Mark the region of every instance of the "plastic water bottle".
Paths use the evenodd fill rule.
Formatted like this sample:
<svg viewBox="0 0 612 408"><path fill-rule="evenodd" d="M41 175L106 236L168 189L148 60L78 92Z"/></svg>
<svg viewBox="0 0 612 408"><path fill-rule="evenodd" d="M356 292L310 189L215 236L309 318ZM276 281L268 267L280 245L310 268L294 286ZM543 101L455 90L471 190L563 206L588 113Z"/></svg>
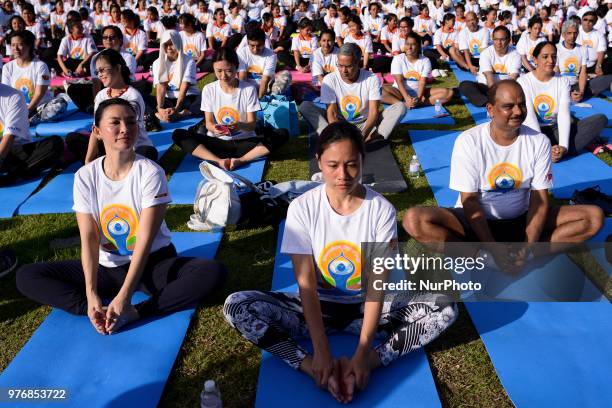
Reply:
<svg viewBox="0 0 612 408"><path fill-rule="evenodd" d="M218 388L213 380L207 380L204 385L204 388L201 394L200 399L200 408L222 408L221 396Z"/></svg>
<svg viewBox="0 0 612 408"><path fill-rule="evenodd" d="M413 155L409 167L409 177L412 179L418 179L420 176L420 164L417 158L417 155Z"/></svg>
<svg viewBox="0 0 612 408"><path fill-rule="evenodd" d="M55 68L51 68L50 73L51 79L52 79L56 78L57 74Z"/></svg>
<svg viewBox="0 0 612 408"><path fill-rule="evenodd" d="M439 99L436 99L434 107L435 112L436 116L441 115L442 113L442 105Z"/></svg>

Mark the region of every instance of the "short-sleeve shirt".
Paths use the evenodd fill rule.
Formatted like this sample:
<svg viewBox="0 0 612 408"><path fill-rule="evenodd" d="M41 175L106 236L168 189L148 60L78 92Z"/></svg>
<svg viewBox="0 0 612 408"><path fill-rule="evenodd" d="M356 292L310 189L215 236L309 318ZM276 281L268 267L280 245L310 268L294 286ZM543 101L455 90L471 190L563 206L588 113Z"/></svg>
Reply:
<svg viewBox="0 0 612 408"><path fill-rule="evenodd" d="M369 71L361 69L357 81L351 84L345 82L337 71L325 76L321 88L321 95L320 99L321 103L328 104L337 103L339 112L345 120L355 124L363 122L367 120L370 100L381 100L381 81L376 75Z"/></svg>
<svg viewBox="0 0 612 408"><path fill-rule="evenodd" d="M529 35L529 34L526 30L521 36L517 44L516 49L520 55L525 56L531 64L534 64L533 52L537 44L546 40L543 36L539 36L536 40L532 40Z"/></svg>
<svg viewBox="0 0 612 408"><path fill-rule="evenodd" d="M190 35L184 31L180 31L179 33L181 37L183 46L183 53L191 57L192 59L197 61L201 54L206 51L207 47L207 43L204 34L200 32L196 32Z"/></svg>
<svg viewBox="0 0 612 408"><path fill-rule="evenodd" d="M97 225L100 238L99 263L106 267L116 267L130 262L135 247L140 218L143 210L155 206L170 203L171 199L164 170L154 162L137 154L134 162L127 176L122 180L117 181L109 179L104 173L103 164L105 155L80 168L75 175L73 190L74 203L73 208L75 212L92 215ZM156 233L150 251L157 251L171 243L170 232L163 220L160 228Z"/></svg>
<svg viewBox="0 0 612 408"><path fill-rule="evenodd" d="M13 144L16 146L22 145L32 141L29 131L28 109L22 93L15 89L0 83L0 140L6 134L10 134L14 136L14 140Z"/></svg>
<svg viewBox="0 0 612 408"><path fill-rule="evenodd" d="M247 72L247 77L258 84L263 76L267 76L274 79L277 58L275 53L270 48L264 48L261 55L253 54L248 46L239 49L237 53L239 60L239 72Z"/></svg>
<svg viewBox="0 0 612 408"><path fill-rule="evenodd" d="M11 61L4 66L2 70L2 83L16 89L22 93L27 104L31 102L37 86L50 85L49 69L45 63L35 58L28 66L23 68L18 65L16 60ZM45 103L51 99L51 94L48 88L45 94L39 103Z"/></svg>
<svg viewBox="0 0 612 408"><path fill-rule="evenodd" d="M364 34L360 37L356 37L350 32L344 39L344 43L355 43L360 47L362 54L369 53L370 55L373 51L372 40L369 34Z"/></svg>
<svg viewBox="0 0 612 408"><path fill-rule="evenodd" d="M196 95L200 93L197 87L196 71L196 67L195 63L192 59L188 59L183 72L183 77L181 82L188 82L190 85L187 91L186 95ZM170 83L172 80L172 74L174 71L174 66L178 61L173 61L168 68L169 75L166 96L170 98L178 98L179 93L179 89ZM159 80L156 75L160 61L159 58L152 64L152 69L154 73L154 79L153 84L154 86L158 84Z"/></svg>
<svg viewBox="0 0 612 408"><path fill-rule="evenodd" d="M479 201L488 219L508 219L515 218L526 212L529 206L530 191L552 188L551 157L551 149L549 139L543 134L525 126L520 126L519 135L511 146L502 146L495 143L490 134L490 121L460 133L455 142L451 160L450 188L458 192L471 193L480 193ZM461 207L461 200L459 196L456 207Z"/></svg>
<svg viewBox="0 0 612 408"><path fill-rule="evenodd" d="M230 37L231 31L230 25L226 23L219 27L216 22L208 23L206 30L206 38L213 37L215 42L222 42L226 38Z"/></svg>
<svg viewBox="0 0 612 408"><path fill-rule="evenodd" d="M258 98L258 92L254 85L247 81L238 81L238 85L233 94L227 94L221 88L219 80L205 86L202 92L202 96L201 111L213 113L216 123L227 126L231 126L238 122L245 122L247 119L247 113L262 110ZM229 136L221 136L220 138L226 140L235 140L256 137L255 131L250 131L239 130ZM209 130L208 135L216 137Z"/></svg>
<svg viewBox="0 0 612 408"><path fill-rule="evenodd" d="M301 58L310 59L314 51L314 50L318 48L318 44L316 36L307 37L303 37L300 35L296 35L292 40L291 51L298 51Z"/></svg>
<svg viewBox="0 0 612 408"><path fill-rule="evenodd" d="M476 32L473 32L466 28L466 29L460 31L458 35L458 42L460 51L468 50L472 57L479 58L481 53L490 45L491 38L487 30L483 28L479 28Z"/></svg>
<svg viewBox="0 0 612 408"><path fill-rule="evenodd" d="M454 30L447 32L439 28L434 34L433 38L433 42L434 46L439 45L444 48L449 48L457 42L457 32Z"/></svg>
<svg viewBox="0 0 612 408"><path fill-rule="evenodd" d="M597 54L600 52L606 52L607 45L604 37L599 31L593 30L587 33L580 26L579 32L576 43L582 46L586 50L587 56L587 65L590 69L597 61Z"/></svg>
<svg viewBox="0 0 612 408"><path fill-rule="evenodd" d="M492 46L484 50L481 55L479 63L479 67L478 82L486 84L486 77L484 76L484 72L492 72L495 82L505 79L508 79L510 74L519 74L521 67L521 57L517 51L511 48L509 48L507 53L503 56L499 56Z"/></svg>
<svg viewBox="0 0 612 408"><path fill-rule="evenodd" d="M57 54L59 56L79 60L83 60L87 56L97 51L96 47L91 37L85 36L75 39L70 35L63 37L62 39Z"/></svg>
<svg viewBox="0 0 612 408"><path fill-rule="evenodd" d="M324 55L321 48L317 48L314 52L312 62L312 66L311 71L314 78L320 75L324 76L329 73L334 72L336 69L337 60L339 49L336 47L334 47L329 55Z"/></svg>
<svg viewBox="0 0 612 408"><path fill-rule="evenodd" d="M575 45L573 49L566 48L562 40L557 46L557 63L561 76L567 77L571 85L577 83L582 67L587 65L587 56L581 45Z"/></svg>
<svg viewBox="0 0 612 408"><path fill-rule="evenodd" d="M366 187L365 197L359 208L349 215L340 215L333 210L326 195L325 184L303 193L289 205L281 249L281 253L312 255L317 276L319 295L323 298L339 298L357 301L361 300L362 254L361 244L366 242L389 243L397 238L396 215L394 207L381 195Z"/></svg>
<svg viewBox="0 0 612 408"><path fill-rule="evenodd" d="M420 80L428 77L432 70L431 63L428 58L422 57L417 59L414 63L409 61L406 54L399 54L393 58L391 66L391 75L401 75L403 78L403 83L406 90L410 93L415 94L418 90ZM394 83L394 88L398 85Z"/></svg>
<svg viewBox="0 0 612 408"><path fill-rule="evenodd" d="M147 34L142 30L138 29L132 34L128 34L127 30L124 30L123 34L124 38L123 41L123 49L127 52L135 56L140 52L146 52L148 44Z"/></svg>

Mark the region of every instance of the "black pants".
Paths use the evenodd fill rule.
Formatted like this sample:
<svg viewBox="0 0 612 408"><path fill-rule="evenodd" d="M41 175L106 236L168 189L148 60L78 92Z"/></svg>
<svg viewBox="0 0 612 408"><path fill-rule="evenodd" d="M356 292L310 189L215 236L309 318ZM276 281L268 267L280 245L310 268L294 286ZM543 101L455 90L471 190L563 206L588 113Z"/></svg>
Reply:
<svg viewBox="0 0 612 408"><path fill-rule="evenodd" d="M54 167L61 159L64 149L64 144L63 139L58 136L50 136L36 142L29 143L19 146L14 146L6 157L0 168L0 172L5 173L0 178L0 186L4 186L12 184L20 179L27 179L35 177L39 175L45 170Z"/></svg>
<svg viewBox="0 0 612 408"><path fill-rule="evenodd" d="M473 105L481 107L485 106L488 100L487 93L488 93L488 89L487 85L478 82L472 81L462 81L459 85L459 89L460 93L468 99Z"/></svg>
<svg viewBox="0 0 612 408"><path fill-rule="evenodd" d="M150 254L140 281L141 286L151 295L149 299L135 306L141 317L173 313L196 305L224 282L227 274L225 267L216 261L184 257L177 257L175 247L171 244ZM16 281L19 291L27 297L39 303L62 309L72 314L87 315L87 299L85 289L85 277L80 259L65 261L46 262L24 265L17 273ZM111 299L117 294L123 285L130 263L121 266L109 268L99 265L97 275L97 289L99 297Z"/></svg>
<svg viewBox="0 0 612 408"><path fill-rule="evenodd" d="M472 65L478 68L479 66L479 58L476 58L470 55L470 60ZM467 69L463 67L458 65L458 68L463 71L468 71Z"/></svg>
<svg viewBox="0 0 612 408"><path fill-rule="evenodd" d="M89 83L83 84L73 83L68 86L66 91L68 95L81 112L92 113L93 109L95 96L93 93L93 84Z"/></svg>
<svg viewBox="0 0 612 408"><path fill-rule="evenodd" d="M67 58L64 62L65 65L68 69L74 73L78 67L82 62L83 61L79 59ZM90 74L90 65L86 63L84 68L85 72L84 76L89 76Z"/></svg>
<svg viewBox="0 0 612 408"><path fill-rule="evenodd" d="M373 72L380 73L389 73L391 70L391 64L394 57L384 56L379 56L371 60L369 64Z"/></svg>
<svg viewBox="0 0 612 408"><path fill-rule="evenodd" d="M594 96L597 96L602 93L610 89L610 85L612 82L612 75L605 75L597 77L591 79L587 82L587 86L584 92L583 99L588 99ZM575 83L570 90L575 91L579 91L579 84Z"/></svg>
<svg viewBox="0 0 612 408"><path fill-rule="evenodd" d="M83 163L85 162L90 136L88 135L76 132L71 132L66 137L66 144L69 150L77 159ZM153 161L157 161L158 157L158 152L154 146L139 146L135 148L135 152ZM102 142L98 141L98 157L105 155L105 149Z"/></svg>
<svg viewBox="0 0 612 408"><path fill-rule="evenodd" d="M602 131L606 126L608 121L607 116L603 114L596 114L580 120L578 120L572 117L568 150L568 155L576 155L589 144L599 137ZM549 139L552 145L559 145L559 136L558 125L554 126L541 126L541 130Z"/></svg>
<svg viewBox="0 0 612 408"><path fill-rule="evenodd" d="M260 144L265 146L271 153L288 141L289 134L287 129L274 129L269 127L265 127L262 133L262 137L251 138L238 140L224 140L187 130L182 129L178 129L174 131L172 136L173 140L185 153L190 154L200 145L202 145L213 154L222 159L229 158L240 158Z"/></svg>
<svg viewBox="0 0 612 408"><path fill-rule="evenodd" d="M153 62L159 58L159 51L155 51L151 52L145 52L141 58L141 60L137 64L143 67L145 71L148 71L151 66L152 66Z"/></svg>
<svg viewBox="0 0 612 408"><path fill-rule="evenodd" d="M286 51L286 50L276 55L278 55L279 60L285 65L285 69L291 69L296 70L296 65L293 53L292 51ZM310 59L301 57L300 56L299 61L301 66L308 66L310 63Z"/></svg>

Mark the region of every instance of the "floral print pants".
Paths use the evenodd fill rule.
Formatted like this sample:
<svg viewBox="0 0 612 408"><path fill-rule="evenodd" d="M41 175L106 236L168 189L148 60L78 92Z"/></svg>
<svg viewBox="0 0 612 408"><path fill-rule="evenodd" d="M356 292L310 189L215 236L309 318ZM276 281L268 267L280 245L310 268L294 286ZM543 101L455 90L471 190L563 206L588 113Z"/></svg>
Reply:
<svg viewBox="0 0 612 408"><path fill-rule="evenodd" d="M224 314L227 321L233 327L246 339L261 348L280 358L293 368L298 370L307 353L295 340L308 337L308 331L299 294L257 291L244 291L231 294L225 301ZM387 365L395 359L427 344L436 338L455 321L458 313L456 304L445 295L425 293L414 294L406 293L398 293L385 296L376 336L381 341L375 348L383 365ZM323 321L327 332L347 332L359 336L362 327L364 302L342 303L337 301L320 299Z"/></svg>

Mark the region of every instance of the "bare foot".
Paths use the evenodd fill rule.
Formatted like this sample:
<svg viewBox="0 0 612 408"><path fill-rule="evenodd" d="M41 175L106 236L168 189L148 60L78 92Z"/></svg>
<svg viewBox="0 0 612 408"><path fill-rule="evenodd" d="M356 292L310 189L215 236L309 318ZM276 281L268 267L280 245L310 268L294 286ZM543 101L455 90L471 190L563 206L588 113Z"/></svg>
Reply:
<svg viewBox="0 0 612 408"><path fill-rule="evenodd" d="M113 329L108 333L111 334L115 333L118 331L124 326L134 321L139 320L140 316L135 307L132 305L127 309L123 313L117 320Z"/></svg>
<svg viewBox="0 0 612 408"><path fill-rule="evenodd" d="M226 170L229 170L231 165L231 159L227 158L228 159L221 159L215 163L219 166L217 167L219 167Z"/></svg>
<svg viewBox="0 0 612 408"><path fill-rule="evenodd" d="M341 378L342 402L347 403L351 402L354 394L355 386L356 382L355 375L349 370L350 362L347 357L342 357L340 360Z"/></svg>
<svg viewBox="0 0 612 408"><path fill-rule="evenodd" d="M229 170L233 170L245 164L246 163L241 160L236 158L232 158L231 161L231 163L229 167Z"/></svg>
<svg viewBox="0 0 612 408"><path fill-rule="evenodd" d="M332 375L329 377L327 387L328 390L337 401L342 403L343 401L342 397L341 380L341 372L340 361L336 359L334 362L334 367Z"/></svg>

